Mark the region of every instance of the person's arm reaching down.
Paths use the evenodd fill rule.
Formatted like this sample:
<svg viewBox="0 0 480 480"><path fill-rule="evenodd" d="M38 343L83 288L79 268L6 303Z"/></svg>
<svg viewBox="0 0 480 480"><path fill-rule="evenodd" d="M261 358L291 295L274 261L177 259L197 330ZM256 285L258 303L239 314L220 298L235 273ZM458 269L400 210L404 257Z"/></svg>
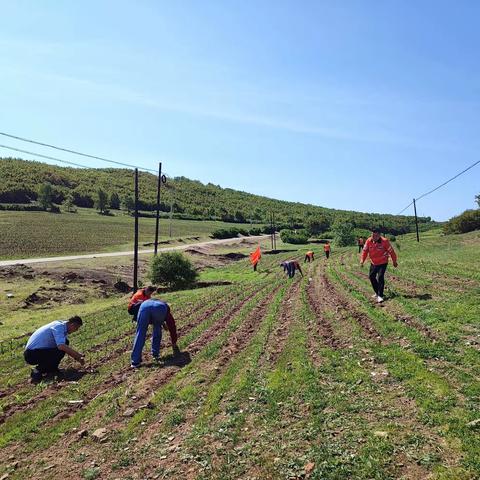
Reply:
<svg viewBox="0 0 480 480"><path fill-rule="evenodd" d="M176 325L175 321L171 313L170 308L168 308L168 310L166 318L166 324L170 335L172 347L174 351L178 350L177 343L177 338L178 340Z"/></svg>
<svg viewBox="0 0 480 480"><path fill-rule="evenodd" d="M84 365L84 355L78 352L67 345L65 344L59 344L61 345L57 345L57 348L62 351L63 351L72 358L78 362L82 365Z"/></svg>

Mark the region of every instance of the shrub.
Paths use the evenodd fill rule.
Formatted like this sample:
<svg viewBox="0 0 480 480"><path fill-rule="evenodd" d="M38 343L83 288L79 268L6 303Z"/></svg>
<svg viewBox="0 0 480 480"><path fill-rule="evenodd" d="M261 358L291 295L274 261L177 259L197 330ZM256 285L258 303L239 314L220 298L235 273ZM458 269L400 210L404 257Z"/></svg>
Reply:
<svg viewBox="0 0 480 480"><path fill-rule="evenodd" d="M254 227L249 230L249 234L253 236L261 235L262 233L262 232L261 228Z"/></svg>
<svg viewBox="0 0 480 480"><path fill-rule="evenodd" d="M447 222L444 226L444 234L456 234L465 233L479 229L480 229L480 209L475 210L467 210L460 215L454 217Z"/></svg>
<svg viewBox="0 0 480 480"><path fill-rule="evenodd" d="M153 283L165 285L171 289L177 289L190 287L194 284L198 276L198 275L189 259L179 252L165 252L154 257L151 267L150 278Z"/></svg>
<svg viewBox="0 0 480 480"><path fill-rule="evenodd" d="M396 240L396 236L391 234L387 234L386 237L390 242L395 242Z"/></svg>
<svg viewBox="0 0 480 480"><path fill-rule="evenodd" d="M308 234L306 230L291 230L285 229L280 231L280 236L281 240L285 243L296 244L307 244L309 238Z"/></svg>
<svg viewBox="0 0 480 480"><path fill-rule="evenodd" d="M44 208L37 204L0 204L0 210L13 211L44 211Z"/></svg>
<svg viewBox="0 0 480 480"><path fill-rule="evenodd" d="M228 229L224 228L215 230L212 234L211 237L217 239L222 239L233 238L237 237L240 232L241 231L237 228L233 227Z"/></svg>

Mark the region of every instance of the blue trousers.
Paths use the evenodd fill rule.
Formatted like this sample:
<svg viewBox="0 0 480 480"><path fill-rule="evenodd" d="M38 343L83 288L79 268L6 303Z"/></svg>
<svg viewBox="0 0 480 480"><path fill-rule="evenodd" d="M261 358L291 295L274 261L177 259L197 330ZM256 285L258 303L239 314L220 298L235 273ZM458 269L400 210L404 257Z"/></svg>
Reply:
<svg viewBox="0 0 480 480"><path fill-rule="evenodd" d="M131 363L137 365L142 362L142 354L149 324L151 323L153 328L152 341L152 356L157 357L160 355L160 349L162 334L162 325L165 318L165 313L164 309L157 309L154 305L147 308L142 308L139 313L137 320L137 327L131 357Z"/></svg>

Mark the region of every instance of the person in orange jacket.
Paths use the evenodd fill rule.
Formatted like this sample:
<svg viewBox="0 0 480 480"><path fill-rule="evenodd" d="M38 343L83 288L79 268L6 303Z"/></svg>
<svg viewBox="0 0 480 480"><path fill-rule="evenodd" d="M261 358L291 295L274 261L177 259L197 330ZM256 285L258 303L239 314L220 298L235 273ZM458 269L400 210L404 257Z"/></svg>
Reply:
<svg viewBox="0 0 480 480"><path fill-rule="evenodd" d="M128 313L133 316L132 322L137 320L138 311L142 302L151 298L151 296L156 290L156 286L148 286L137 290L137 292L133 294L129 301L127 309Z"/></svg>
<svg viewBox="0 0 480 480"><path fill-rule="evenodd" d="M373 229L371 238L370 236L365 243L361 256L361 265L362 267L368 255L370 258L371 264L369 274L369 278L373 289L375 293L374 297L378 303L382 303L384 300L384 277L388 262L389 257L391 257L395 269L398 265L397 260L397 256L388 239L381 236L378 229Z"/></svg>
<svg viewBox="0 0 480 480"><path fill-rule="evenodd" d="M330 255L331 247L329 242L327 241L325 245L324 243L324 250L326 258L328 259Z"/></svg>
<svg viewBox="0 0 480 480"><path fill-rule="evenodd" d="M305 255L304 263L307 262L309 263L314 261L314 252L312 251L307 251Z"/></svg>
<svg viewBox="0 0 480 480"><path fill-rule="evenodd" d="M358 253L362 253L361 252L364 246L365 242L365 241L363 237L359 237L357 241L358 249Z"/></svg>

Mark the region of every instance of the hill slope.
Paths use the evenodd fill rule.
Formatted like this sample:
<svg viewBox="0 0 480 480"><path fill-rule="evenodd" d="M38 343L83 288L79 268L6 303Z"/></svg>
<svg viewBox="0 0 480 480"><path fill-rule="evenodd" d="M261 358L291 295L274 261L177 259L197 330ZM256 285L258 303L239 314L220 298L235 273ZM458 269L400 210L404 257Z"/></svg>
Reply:
<svg viewBox="0 0 480 480"><path fill-rule="evenodd" d="M331 222L338 217L347 219L362 229L383 224L385 232L395 233L406 233L412 231L414 225L413 217L373 214L331 209L300 203L281 201L218 186L210 183L206 184L183 177L177 177L169 180L162 192L161 210L166 212L170 210L170 205L174 203L174 211L205 219L220 219L224 221L232 221L243 222L251 220L259 222L268 222L270 212L275 212L277 222L300 226L310 217L325 215ZM42 183L49 182L54 186L55 198L56 203L62 203L69 192L73 195L74 203L79 206L92 208L98 189L102 189L110 195L115 192L122 199L128 196L133 196L133 175L130 169L85 169L56 166L38 162L9 158L0 158L0 177L2 181L0 188L0 203L26 203L36 200L39 187ZM154 210L156 200L157 176L141 171L139 175L141 208L145 210ZM423 224L429 224L431 219L422 217L419 221Z"/></svg>

